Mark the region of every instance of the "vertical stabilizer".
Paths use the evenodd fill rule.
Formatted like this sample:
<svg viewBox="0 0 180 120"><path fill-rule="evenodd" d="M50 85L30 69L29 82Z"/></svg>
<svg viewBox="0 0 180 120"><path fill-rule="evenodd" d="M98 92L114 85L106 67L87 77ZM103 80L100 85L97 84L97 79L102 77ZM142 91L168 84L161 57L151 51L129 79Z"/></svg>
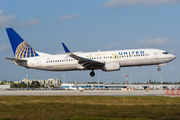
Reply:
<svg viewBox="0 0 180 120"><path fill-rule="evenodd" d="M25 41L11 28L6 28L7 33L12 47L14 54L15 58L17 59L22 58L26 58L39 56L33 48Z"/></svg>

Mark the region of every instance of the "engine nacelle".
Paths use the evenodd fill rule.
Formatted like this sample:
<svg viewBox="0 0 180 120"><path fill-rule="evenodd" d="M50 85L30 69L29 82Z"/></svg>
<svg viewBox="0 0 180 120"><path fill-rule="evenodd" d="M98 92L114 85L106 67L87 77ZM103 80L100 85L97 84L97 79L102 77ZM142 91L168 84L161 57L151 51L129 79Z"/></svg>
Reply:
<svg viewBox="0 0 180 120"><path fill-rule="evenodd" d="M116 71L120 70L120 63L118 62L107 62L109 63L105 63L103 67L103 71Z"/></svg>
<svg viewBox="0 0 180 120"><path fill-rule="evenodd" d="M79 64L77 65L77 69L82 70L86 69L85 68L85 67Z"/></svg>

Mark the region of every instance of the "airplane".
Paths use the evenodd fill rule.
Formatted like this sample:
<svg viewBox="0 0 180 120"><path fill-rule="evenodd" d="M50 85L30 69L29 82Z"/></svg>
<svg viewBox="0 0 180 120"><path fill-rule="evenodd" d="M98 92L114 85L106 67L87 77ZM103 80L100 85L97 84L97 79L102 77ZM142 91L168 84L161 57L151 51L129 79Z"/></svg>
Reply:
<svg viewBox="0 0 180 120"><path fill-rule="evenodd" d="M70 88L64 88L67 90L78 90L75 86L74 88L70 86L68 87Z"/></svg>
<svg viewBox="0 0 180 120"><path fill-rule="evenodd" d="M85 90L81 87L78 87L78 90Z"/></svg>
<svg viewBox="0 0 180 120"><path fill-rule="evenodd" d="M160 66L164 65L169 62L177 58L173 55L163 50L157 49L133 49L125 50L107 51L89 52L84 53L82 52L74 52L73 54L63 42L62 45L66 53L67 54L63 54L53 55L45 53L39 52L35 50L25 41L11 28L6 28L7 34L9 38L13 51L15 58L4 58L10 60L16 65L22 66L26 68L31 68L39 70L54 71L60 71L87 70L91 70L90 75L92 77L96 76L94 70L111 71L118 71L123 67L141 66L154 65L158 65L158 69L156 70L160 71L161 70Z"/></svg>

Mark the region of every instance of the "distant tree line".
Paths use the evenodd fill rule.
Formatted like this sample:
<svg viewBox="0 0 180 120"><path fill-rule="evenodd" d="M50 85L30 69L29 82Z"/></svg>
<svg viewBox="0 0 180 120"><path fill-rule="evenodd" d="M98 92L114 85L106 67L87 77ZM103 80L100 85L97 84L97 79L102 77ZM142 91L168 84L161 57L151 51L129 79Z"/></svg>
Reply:
<svg viewBox="0 0 180 120"><path fill-rule="evenodd" d="M40 87L40 83L37 81L33 81L30 85L29 81L28 84L24 83L13 84L15 83L11 84L11 86L9 87L14 88L39 88Z"/></svg>
<svg viewBox="0 0 180 120"><path fill-rule="evenodd" d="M98 84L98 82L87 82L87 84ZM99 84L103 84L103 82L99 82Z"/></svg>
<svg viewBox="0 0 180 120"><path fill-rule="evenodd" d="M13 81L8 81L4 80L0 82L0 85L5 85L6 83L13 84L15 82Z"/></svg>
<svg viewBox="0 0 180 120"><path fill-rule="evenodd" d="M33 81L30 85L29 81L28 84L22 83L15 84L11 84L11 88L42 88L46 87L43 85L39 85L41 84L37 81ZM49 86L52 87L54 87L54 85Z"/></svg>
<svg viewBox="0 0 180 120"><path fill-rule="evenodd" d="M40 87L44 88L46 86L42 85L39 85L41 84L37 81L33 81L30 85L29 81L28 84L22 83L15 84L14 81L10 81L4 80L0 82L0 85L4 85L8 83L9 84L11 84L11 86L9 87L14 88L28 88L26 87L31 88L40 88ZM135 82L131 84L161 84L161 82L153 81L150 80L145 83L141 82ZM174 82L170 81L172 82L162 82L162 84L180 84L180 82ZM86 84L98 84L98 82L85 82L87 83L83 83ZM110 83L111 84L121 84L119 83L112 83L114 82ZM56 87L54 85L50 85L50 87ZM99 84L103 84L103 82L99 82ZM125 84L125 82L122 83ZM129 84L128 82L127 84Z"/></svg>
<svg viewBox="0 0 180 120"><path fill-rule="evenodd" d="M8 84L12 84L9 86L12 88L40 88L40 87L44 88L46 86L42 85L39 85L41 84L37 81L33 81L30 85L29 81L28 84L24 83L14 83L14 81L8 81L4 80L0 82L0 85L4 85L8 83ZM56 86L53 85L51 85L49 86L54 88Z"/></svg>
<svg viewBox="0 0 180 120"><path fill-rule="evenodd" d="M70 81L67 83L72 84L78 84L76 83L81 84L98 84L98 82L78 82ZM103 82L99 82L99 84L103 84Z"/></svg>

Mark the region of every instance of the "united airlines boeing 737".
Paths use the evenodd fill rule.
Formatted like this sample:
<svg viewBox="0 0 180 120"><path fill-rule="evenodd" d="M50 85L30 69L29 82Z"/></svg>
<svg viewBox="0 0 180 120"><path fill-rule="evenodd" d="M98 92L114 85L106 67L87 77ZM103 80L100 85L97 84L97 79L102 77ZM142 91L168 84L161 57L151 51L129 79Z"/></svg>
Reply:
<svg viewBox="0 0 180 120"><path fill-rule="evenodd" d="M95 76L94 70L98 70L99 69L105 71L117 71L121 69L121 67L141 66L150 65L158 65L158 69L156 70L160 71L161 70L160 66L169 62L177 58L173 55L163 50L155 49L134 49L124 50L108 51L88 52L84 53L82 52L77 52L73 53L68 49L64 43L62 43L62 45L66 53L66 54L53 55L39 52L35 50L25 41L11 28L6 28L7 33L12 47L15 58L5 58L12 61L16 65L22 66L26 68L31 68L39 70L54 71L62 71L83 70L91 70L90 75L91 77Z"/></svg>

